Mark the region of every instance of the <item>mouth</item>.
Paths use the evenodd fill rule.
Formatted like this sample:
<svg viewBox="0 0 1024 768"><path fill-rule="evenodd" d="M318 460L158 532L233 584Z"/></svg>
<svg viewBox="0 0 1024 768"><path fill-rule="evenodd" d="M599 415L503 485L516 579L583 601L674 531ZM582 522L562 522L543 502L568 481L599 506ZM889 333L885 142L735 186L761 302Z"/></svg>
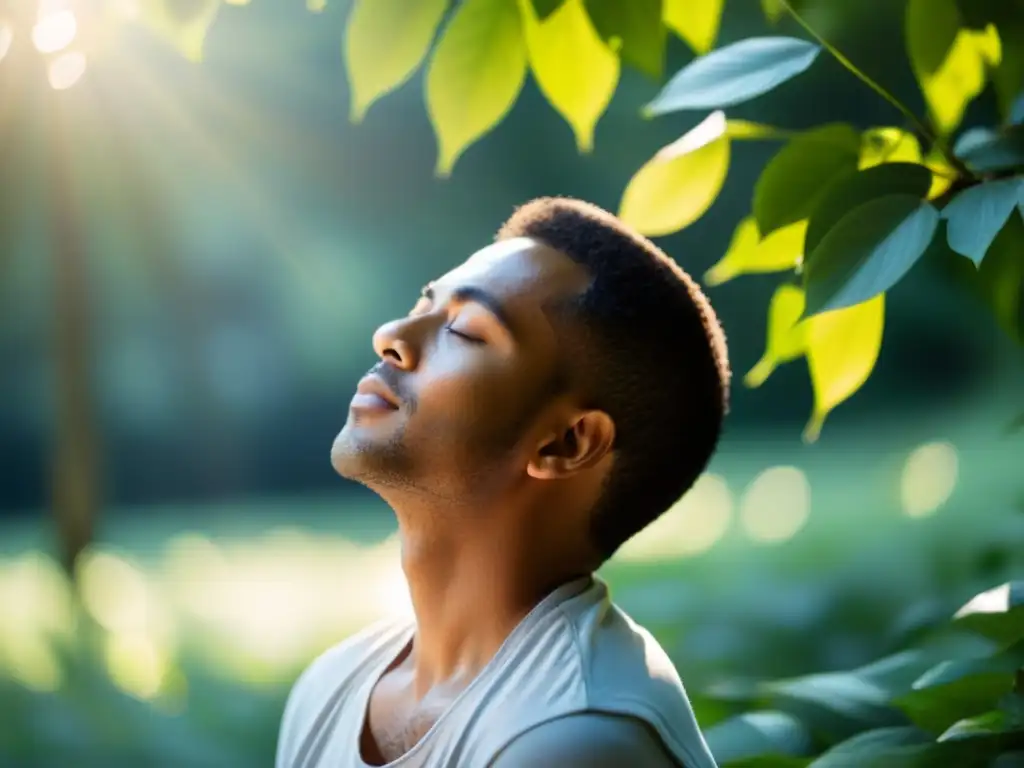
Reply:
<svg viewBox="0 0 1024 768"><path fill-rule="evenodd" d="M352 399L350 407L354 410L375 411L397 411L400 407L400 401L380 378L370 375L360 381L355 394Z"/></svg>

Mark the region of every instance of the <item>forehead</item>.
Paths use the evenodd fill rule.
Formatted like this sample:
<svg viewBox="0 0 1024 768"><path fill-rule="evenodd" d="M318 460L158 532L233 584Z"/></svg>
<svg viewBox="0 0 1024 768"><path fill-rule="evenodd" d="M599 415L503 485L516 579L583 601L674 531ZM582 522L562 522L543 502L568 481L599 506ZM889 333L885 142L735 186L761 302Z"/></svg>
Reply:
<svg viewBox="0 0 1024 768"><path fill-rule="evenodd" d="M582 292L589 282L589 276L584 268L559 251L531 238L522 237L498 241L479 250L463 263L437 280L436 284L451 288L470 286L482 288L513 305L533 304L537 306Z"/></svg>

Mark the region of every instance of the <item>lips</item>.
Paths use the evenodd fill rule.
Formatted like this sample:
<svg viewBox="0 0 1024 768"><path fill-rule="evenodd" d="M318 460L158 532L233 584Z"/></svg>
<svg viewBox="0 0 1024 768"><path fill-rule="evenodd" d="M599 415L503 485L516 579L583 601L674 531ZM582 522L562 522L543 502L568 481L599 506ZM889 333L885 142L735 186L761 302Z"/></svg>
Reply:
<svg viewBox="0 0 1024 768"><path fill-rule="evenodd" d="M352 407L357 408L377 410L398 410L400 406L400 401L381 379L373 375L362 378L359 383L355 395L352 400Z"/></svg>

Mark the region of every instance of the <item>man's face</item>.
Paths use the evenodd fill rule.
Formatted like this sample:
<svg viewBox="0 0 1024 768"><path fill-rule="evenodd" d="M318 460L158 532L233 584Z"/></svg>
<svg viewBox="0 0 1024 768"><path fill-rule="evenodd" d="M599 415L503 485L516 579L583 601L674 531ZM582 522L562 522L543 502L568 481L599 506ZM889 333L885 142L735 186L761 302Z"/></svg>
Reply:
<svg viewBox="0 0 1024 768"><path fill-rule="evenodd" d="M528 237L500 241L479 251L461 265L430 284L408 316L385 324L373 336L374 347L381 360L363 381L353 399L346 424L334 442L331 461L340 474L375 488L417 489L442 498L465 501L523 474L536 440L537 419L554 394L553 387L563 363L553 318L544 308L585 290L588 280L585 270L562 254Z"/></svg>

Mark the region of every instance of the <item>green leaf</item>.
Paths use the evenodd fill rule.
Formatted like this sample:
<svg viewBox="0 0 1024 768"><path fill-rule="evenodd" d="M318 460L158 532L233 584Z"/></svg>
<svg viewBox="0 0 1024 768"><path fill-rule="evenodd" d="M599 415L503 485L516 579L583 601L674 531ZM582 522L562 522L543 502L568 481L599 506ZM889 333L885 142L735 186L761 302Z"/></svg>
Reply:
<svg viewBox="0 0 1024 768"><path fill-rule="evenodd" d="M662 23L662 0L632 0L626 4L619 0L586 0L586 9L597 31L613 50L617 48L623 63L629 65L653 78L660 80L663 75L666 39L665 27Z"/></svg>
<svg viewBox="0 0 1024 768"><path fill-rule="evenodd" d="M665 25L682 38L698 56L706 54L715 46L722 14L724 0L664 0L663 16Z"/></svg>
<svg viewBox="0 0 1024 768"><path fill-rule="evenodd" d="M780 0L761 0L762 9L765 16L769 23L773 24L777 23L786 12L785 8Z"/></svg>
<svg viewBox="0 0 1024 768"><path fill-rule="evenodd" d="M920 163L922 159L920 144L915 135L902 129L893 127L868 129L863 135L859 164L861 170L885 163Z"/></svg>
<svg viewBox="0 0 1024 768"><path fill-rule="evenodd" d="M818 46L803 40L784 37L762 37L743 40L716 50L695 60L676 73L657 96L644 110L649 114L656 115L686 109L714 109L744 102L768 91L806 70L813 62L821 50Z"/></svg>
<svg viewBox="0 0 1024 768"><path fill-rule="evenodd" d="M811 215L803 251L809 254L816 248L827 233L833 229L842 217L857 207L871 200L890 194L911 195L923 200L931 187L931 171L922 165L910 163L885 163L839 177L825 190Z"/></svg>
<svg viewBox="0 0 1024 768"><path fill-rule="evenodd" d="M826 125L801 135L791 141L768 162L755 186L753 202L754 216L763 235L769 234L774 230L810 216L821 195L832 181L845 174L857 170L860 137L852 127L841 124Z"/></svg>
<svg viewBox="0 0 1024 768"><path fill-rule="evenodd" d="M380 97L404 83L420 65L428 51L447 8L448 0L356 0L348 18L345 35L344 55L352 97L350 119L354 122L361 121L370 105Z"/></svg>
<svg viewBox="0 0 1024 768"><path fill-rule="evenodd" d="M994 240L977 274L979 292L984 302L989 306L1001 327L1017 343L1024 344L1024 259L1020 258L1024 250L1024 223L1020 215L1011 215L1007 223Z"/></svg>
<svg viewBox="0 0 1024 768"><path fill-rule="evenodd" d="M326 0L307 0L306 5L308 11L312 13L319 13L326 9Z"/></svg>
<svg viewBox="0 0 1024 768"><path fill-rule="evenodd" d="M428 68L425 91L428 113L439 142L438 175L448 176L457 160L469 145L493 128L511 108L519 94L526 76L527 62L518 7L504 0L465 0L452 17L434 51Z"/></svg>
<svg viewBox="0 0 1024 768"><path fill-rule="evenodd" d="M870 766L874 768L917 768L919 759L932 749L932 739L928 734L916 728L907 726L879 728L858 734L831 748L810 764L810 768L852 768L856 766Z"/></svg>
<svg viewBox="0 0 1024 768"><path fill-rule="evenodd" d="M173 46L188 60L195 63L202 62L206 36L216 17L220 6L219 0L142 0L139 5L139 17L153 32Z"/></svg>
<svg viewBox="0 0 1024 768"><path fill-rule="evenodd" d="M531 0L534 11L538 19L544 20L560 6L563 0Z"/></svg>
<svg viewBox="0 0 1024 768"><path fill-rule="evenodd" d="M986 77L986 65L994 62L998 40L995 30L978 32L970 29L961 29L961 19L954 0L909 0L906 15L907 48L915 74L921 86L933 121L941 134L948 134L960 123L967 105L982 91Z"/></svg>
<svg viewBox="0 0 1024 768"><path fill-rule="evenodd" d="M979 712L993 708L1013 690L1015 672L1024 664L1024 648L1018 646L996 656L973 659L941 662L914 683L913 690L897 698L895 702L918 726L940 734L958 721Z"/></svg>
<svg viewBox="0 0 1024 768"><path fill-rule="evenodd" d="M542 93L573 129L580 152L591 152L596 123L607 107L615 90L619 76L619 60L617 55L604 43L591 21L584 6L584 0L567 0L542 23L534 16L529 0L519 0L525 26L527 49L531 69Z"/></svg>
<svg viewBox="0 0 1024 768"><path fill-rule="evenodd" d="M901 721L901 716L888 706L888 695L885 690L850 673L824 673L765 684L772 707L798 716L813 732L826 733L835 738L842 738L867 728L890 725Z"/></svg>
<svg viewBox="0 0 1024 768"><path fill-rule="evenodd" d="M619 218L641 233L652 236L666 235L683 228L695 221L711 206L723 186L729 166L730 146L724 113L715 112L675 142L663 148L632 177L623 194L619 209Z"/></svg>
<svg viewBox="0 0 1024 768"><path fill-rule="evenodd" d="M745 713L718 723L705 731L705 738L717 762L730 765L737 761L766 756L800 756L808 753L812 746L811 736L805 725L791 715L776 710Z"/></svg>
<svg viewBox="0 0 1024 768"><path fill-rule="evenodd" d="M806 319L807 359L814 395L814 409L804 432L805 441L814 442L819 436L826 417L836 407L854 394L869 378L879 355L884 327L884 293L866 302L851 307L814 316Z"/></svg>
<svg viewBox="0 0 1024 768"><path fill-rule="evenodd" d="M787 284L781 284L774 293L769 306L768 316L766 348L761 358L744 378L745 385L750 388L755 388L763 384L779 365L802 356L806 350L806 325L799 323L804 310L804 294L801 288Z"/></svg>
<svg viewBox="0 0 1024 768"><path fill-rule="evenodd" d="M768 273L793 269L800 263L803 253L803 242L807 226L807 221L800 221L776 231L761 241L756 224L751 217L747 217L738 225L729 248L724 257L705 274L705 282L711 286L719 285L741 274Z"/></svg>
<svg viewBox="0 0 1024 768"><path fill-rule="evenodd" d="M986 253L997 235L1006 223L1010 215L1024 198L1024 179L1008 179L985 183L968 188L959 193L942 211L942 217L947 220L947 240L951 249L971 259L976 265L980 265Z"/></svg>
<svg viewBox="0 0 1024 768"><path fill-rule="evenodd" d="M1012 731L1024 729L1024 724L1019 717L1010 712L1003 709L997 709L957 721L938 737L938 741L955 741L996 736Z"/></svg>
<svg viewBox="0 0 1024 768"><path fill-rule="evenodd" d="M933 76L939 71L947 57L961 26L960 14L954 0L909 0L906 9L905 28L907 49L913 69L918 78L925 76Z"/></svg>
<svg viewBox="0 0 1024 768"><path fill-rule="evenodd" d="M959 629L975 633L987 638L1002 646L1007 646L1024 640L1024 581L1011 581L977 595L957 611L954 618L954 626Z"/></svg>
<svg viewBox="0 0 1024 768"><path fill-rule="evenodd" d="M803 273L808 316L858 304L887 291L903 277L923 254L931 242L939 221L939 213L934 207L914 195L895 194L873 199L844 215L807 256Z"/></svg>
<svg viewBox="0 0 1024 768"><path fill-rule="evenodd" d="M1024 168L1024 126L1011 126L999 133L978 129L967 132L958 140L954 150L958 157L971 168L978 172L1001 171L1017 168Z"/></svg>

